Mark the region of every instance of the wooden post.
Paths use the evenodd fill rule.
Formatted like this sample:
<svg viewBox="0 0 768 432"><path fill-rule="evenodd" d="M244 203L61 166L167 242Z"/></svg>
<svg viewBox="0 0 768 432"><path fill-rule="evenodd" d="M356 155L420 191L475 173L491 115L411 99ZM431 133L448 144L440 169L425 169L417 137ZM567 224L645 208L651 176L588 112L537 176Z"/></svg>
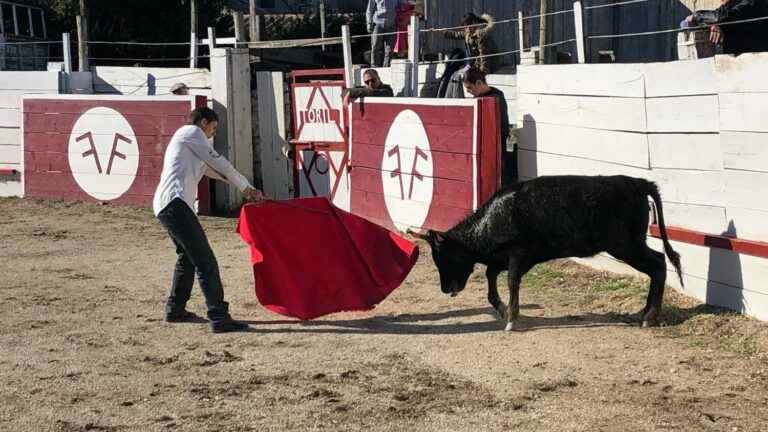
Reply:
<svg viewBox="0 0 768 432"><path fill-rule="evenodd" d="M411 97L418 97L419 65L419 37L420 33L419 28L419 21L417 16L413 15L410 17L409 36L409 45L408 50L411 74L410 86L409 91Z"/></svg>
<svg viewBox="0 0 768 432"><path fill-rule="evenodd" d="M62 33L62 47L64 67L64 71L68 74L72 72L71 50L70 37L70 33Z"/></svg>
<svg viewBox="0 0 768 432"><path fill-rule="evenodd" d="M352 58L350 30L348 25L343 25L342 28L343 57L344 61L345 79L345 86L352 89L354 80L352 69L353 69Z"/></svg>
<svg viewBox="0 0 768 432"><path fill-rule="evenodd" d="M88 54L87 45L87 33L85 19L78 15L76 18L78 37L78 47L79 65L78 70L81 72L85 72L89 70Z"/></svg>
<svg viewBox="0 0 768 432"><path fill-rule="evenodd" d="M240 47L241 43L245 43L245 33L243 16L241 12L236 11L232 12L234 25L235 37L235 48Z"/></svg>
<svg viewBox="0 0 768 432"><path fill-rule="evenodd" d="M47 32L46 19L45 10L40 9L42 22L43 36L44 39L47 39Z"/></svg>
<svg viewBox="0 0 768 432"><path fill-rule="evenodd" d="M518 27L519 49L519 64L522 63L522 56L525 48L524 35L524 27L523 16L522 11L518 11Z"/></svg>
<svg viewBox="0 0 768 432"><path fill-rule="evenodd" d="M547 59L546 52L546 44L547 16L545 15L547 12L547 0L540 0L540 20L539 43L539 47L540 63L545 64Z"/></svg>
<svg viewBox="0 0 768 432"><path fill-rule="evenodd" d="M0 35L4 35L6 32L4 26L4 17L1 5L0 7Z"/></svg>
<svg viewBox="0 0 768 432"><path fill-rule="evenodd" d="M250 41L252 42L261 41L262 17L257 11L257 0L249 0L249 13Z"/></svg>
<svg viewBox="0 0 768 432"><path fill-rule="evenodd" d="M577 47L577 51L578 63L585 63L585 47L584 45L585 41L583 31L583 25L582 6L581 1L575 1L573 4L574 19L575 29L575 34Z"/></svg>
<svg viewBox="0 0 768 432"><path fill-rule="evenodd" d="M198 22L197 17L197 11L196 0L190 0L190 68L196 68L197 66L198 49L197 44L197 36L196 34Z"/></svg>
<svg viewBox="0 0 768 432"><path fill-rule="evenodd" d="M209 55L209 59L212 63L214 54L213 52L215 48L216 45L215 40L215 29L212 27L208 27L207 30L208 35Z"/></svg>
<svg viewBox="0 0 768 432"><path fill-rule="evenodd" d="M326 32L325 9L325 0L320 0L319 3L319 13L321 32L321 38L325 38L326 36ZM325 51L327 45L323 44L321 46L323 51Z"/></svg>
<svg viewBox="0 0 768 432"><path fill-rule="evenodd" d="M32 13L32 8L27 8L27 12L29 25L29 36L31 37L35 37Z"/></svg>
<svg viewBox="0 0 768 432"><path fill-rule="evenodd" d="M17 11L17 7L14 3L14 5L12 5L14 24L14 34L18 36L19 34L18 15Z"/></svg>

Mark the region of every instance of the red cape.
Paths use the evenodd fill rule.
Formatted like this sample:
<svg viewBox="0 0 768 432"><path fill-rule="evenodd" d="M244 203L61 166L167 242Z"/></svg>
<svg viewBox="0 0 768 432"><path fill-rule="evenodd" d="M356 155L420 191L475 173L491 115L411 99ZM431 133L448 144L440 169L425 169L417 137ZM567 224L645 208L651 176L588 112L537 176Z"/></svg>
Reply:
<svg viewBox="0 0 768 432"><path fill-rule="evenodd" d="M254 272L256 296L262 305L276 313L305 320L336 312L371 309L401 284L418 259L418 247L406 239L360 217L336 208L325 198L307 198L287 201L269 201L261 205L247 205L242 208L237 230L241 237L250 247Z"/></svg>

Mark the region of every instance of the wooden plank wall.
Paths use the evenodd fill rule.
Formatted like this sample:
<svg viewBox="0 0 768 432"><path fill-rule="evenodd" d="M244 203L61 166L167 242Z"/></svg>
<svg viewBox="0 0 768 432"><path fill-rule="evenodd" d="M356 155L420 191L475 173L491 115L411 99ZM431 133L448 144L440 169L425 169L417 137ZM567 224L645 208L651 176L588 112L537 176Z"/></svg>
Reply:
<svg viewBox="0 0 768 432"><path fill-rule="evenodd" d="M677 28L680 21L696 9L716 8L719 3L713 0L655 0L651 2L612 7L584 10L585 35L621 34L652 31ZM501 20L516 17L519 10L526 16L539 15L540 0L432 0L427 2L427 28L437 28L458 26L464 14L470 11L479 15L486 12ZM676 59L676 35L671 33L656 35L610 39L591 40L587 47L587 62L596 62L598 50L614 50L617 62L635 62L666 61ZM568 13L548 17L549 41L555 42L575 38L573 14ZM499 51L510 51L519 49L517 38L517 23L500 24L493 33L494 40L498 46ZM426 33L425 38L425 47L428 52L449 52L454 48L463 46L460 41L446 40L440 33ZM539 44L539 18L525 21L526 48ZM573 0L548 0L549 11L558 11L572 9ZM569 53L576 59L576 46L571 43L556 48L556 50ZM584 6L600 5L617 2L613 0L590 0L583 2ZM506 64L518 64L518 56L513 55L502 58Z"/></svg>
<svg viewBox="0 0 768 432"><path fill-rule="evenodd" d="M763 79L768 73L768 54L755 54L736 57L725 56L694 61L642 64L531 66L519 68L519 102L518 121L522 126L520 141L520 173L523 178L560 174L606 175L621 174L649 178L660 186L667 224L714 234L726 234L757 241L768 241L768 205L763 186L768 180L768 129L762 115L768 107L768 86ZM687 292L701 299L768 320L768 260L733 253L725 250L675 243L683 258Z"/></svg>
<svg viewBox="0 0 768 432"><path fill-rule="evenodd" d="M95 94L154 95L170 95L170 88L177 82L185 83L190 89L190 94L197 95L204 95L210 99L211 93L211 72L207 69L168 68L96 66L93 70L93 89Z"/></svg>
<svg viewBox="0 0 768 432"><path fill-rule="evenodd" d="M13 169L22 172L21 99L22 94L59 94L61 87L61 74L57 72L20 72L2 71L0 75L0 169ZM20 175L6 177L0 177L0 196L23 196L23 190Z"/></svg>

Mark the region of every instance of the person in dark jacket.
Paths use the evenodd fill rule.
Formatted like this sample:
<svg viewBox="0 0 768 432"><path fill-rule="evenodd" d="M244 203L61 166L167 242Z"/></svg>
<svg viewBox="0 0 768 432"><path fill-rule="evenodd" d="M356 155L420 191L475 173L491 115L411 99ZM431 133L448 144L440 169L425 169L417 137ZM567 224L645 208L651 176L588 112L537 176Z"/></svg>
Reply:
<svg viewBox="0 0 768 432"><path fill-rule="evenodd" d="M503 92L487 84L485 74L480 70L476 68L470 68L464 75L463 85L466 92L477 98L482 97L492 97L496 98L499 111L499 128L501 145L502 179L502 184L507 184L517 180L517 155L516 150L510 153L507 149L507 144L510 134L510 126L508 114L508 106Z"/></svg>
<svg viewBox="0 0 768 432"><path fill-rule="evenodd" d="M393 97L394 95L391 86L384 84L379 77L378 72L374 69L368 69L363 74L364 86L351 88L345 96L344 99L344 104L346 105L358 98L365 97Z"/></svg>
<svg viewBox="0 0 768 432"><path fill-rule="evenodd" d="M469 61L470 65L487 74L492 73L496 68L496 57L481 57L497 52L496 45L491 35L493 29L495 24L492 15L485 14L479 17L473 13L467 13L460 24L465 28L461 31L445 31L444 36L449 39L464 40L466 47L467 57L480 57Z"/></svg>
<svg viewBox="0 0 768 432"><path fill-rule="evenodd" d="M723 53L737 55L750 52L768 51L768 20L734 24L727 23L755 18L768 17L768 2L764 0L722 0L720 7L714 10L700 10L687 17L686 21L692 25L710 25L710 41L715 44L722 43Z"/></svg>

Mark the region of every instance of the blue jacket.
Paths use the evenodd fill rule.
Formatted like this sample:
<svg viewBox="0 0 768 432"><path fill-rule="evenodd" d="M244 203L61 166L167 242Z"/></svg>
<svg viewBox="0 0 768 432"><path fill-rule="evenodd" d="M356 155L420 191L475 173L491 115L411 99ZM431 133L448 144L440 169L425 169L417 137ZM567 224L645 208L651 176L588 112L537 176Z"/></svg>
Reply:
<svg viewBox="0 0 768 432"><path fill-rule="evenodd" d="M398 0L368 0L368 4L366 12L366 21L368 26L377 25L389 29L394 29L395 21L395 16Z"/></svg>

